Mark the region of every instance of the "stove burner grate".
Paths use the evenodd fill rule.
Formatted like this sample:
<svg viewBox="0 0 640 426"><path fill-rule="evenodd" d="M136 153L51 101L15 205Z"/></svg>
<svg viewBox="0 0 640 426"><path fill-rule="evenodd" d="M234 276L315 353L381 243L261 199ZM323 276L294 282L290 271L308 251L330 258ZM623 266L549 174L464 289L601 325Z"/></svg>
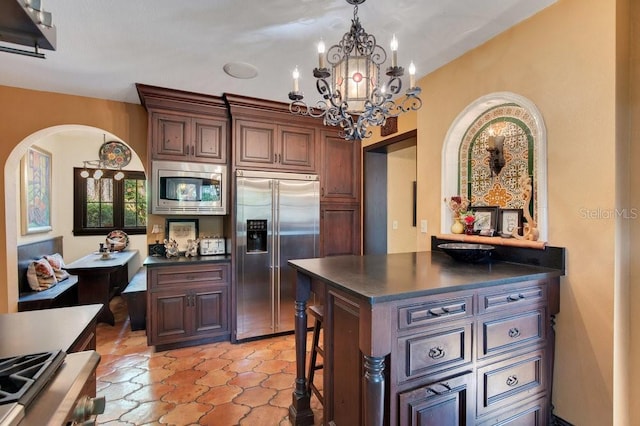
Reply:
<svg viewBox="0 0 640 426"><path fill-rule="evenodd" d="M27 407L54 374L63 362L66 355L64 351L58 350L55 351L24 355L0 359L0 404L4 404L17 402Z"/></svg>

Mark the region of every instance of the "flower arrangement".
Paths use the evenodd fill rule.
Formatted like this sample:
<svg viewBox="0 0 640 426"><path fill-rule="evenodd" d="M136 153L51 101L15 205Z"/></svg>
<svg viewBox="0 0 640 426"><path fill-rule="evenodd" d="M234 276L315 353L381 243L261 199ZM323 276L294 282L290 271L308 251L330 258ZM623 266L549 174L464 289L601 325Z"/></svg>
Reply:
<svg viewBox="0 0 640 426"><path fill-rule="evenodd" d="M460 219L464 221L465 225L473 225L476 220L475 213L471 210L467 210L465 211L460 213Z"/></svg>
<svg viewBox="0 0 640 426"><path fill-rule="evenodd" d="M460 213L460 220L464 222L465 228L465 233L469 235L473 235L475 233L474 228L474 223L476 222L476 218L474 212L471 210L464 210L466 211Z"/></svg>
<svg viewBox="0 0 640 426"><path fill-rule="evenodd" d="M460 218L460 214L466 211L469 205L469 200L463 196L457 195L449 198L445 198L444 201L452 212L453 214L453 218L456 219Z"/></svg>

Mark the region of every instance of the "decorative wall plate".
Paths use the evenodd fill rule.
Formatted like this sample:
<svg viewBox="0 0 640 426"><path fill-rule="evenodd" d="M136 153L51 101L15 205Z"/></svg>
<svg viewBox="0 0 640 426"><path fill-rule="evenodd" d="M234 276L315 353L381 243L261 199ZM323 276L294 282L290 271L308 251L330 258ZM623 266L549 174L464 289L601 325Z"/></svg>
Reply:
<svg viewBox="0 0 640 426"><path fill-rule="evenodd" d="M105 166L112 168L122 168L129 164L131 157L131 149L123 143L118 141L110 141L102 144L99 151L99 159L104 162Z"/></svg>

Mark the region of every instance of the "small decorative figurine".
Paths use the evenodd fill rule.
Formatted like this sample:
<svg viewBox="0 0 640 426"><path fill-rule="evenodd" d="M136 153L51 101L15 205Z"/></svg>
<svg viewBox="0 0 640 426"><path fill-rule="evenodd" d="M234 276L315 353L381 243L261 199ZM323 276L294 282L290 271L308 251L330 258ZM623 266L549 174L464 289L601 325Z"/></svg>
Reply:
<svg viewBox="0 0 640 426"><path fill-rule="evenodd" d="M177 243L174 239L170 239L170 240L165 239L164 242L165 249L165 253L167 258L176 257L180 256L179 255L178 245Z"/></svg>
<svg viewBox="0 0 640 426"><path fill-rule="evenodd" d="M520 240L538 241L539 236L539 232L536 221L531 216L527 207L530 202L532 194L532 183L531 178L527 175L523 175L519 180L519 184L523 191L524 206L523 213L524 216L527 221L523 227L523 236L518 235L518 227L514 228L512 232L512 236Z"/></svg>
<svg viewBox="0 0 640 426"><path fill-rule="evenodd" d="M188 257L197 256L198 252L199 239L194 240L192 239L188 239L187 242L187 248L185 253L185 257Z"/></svg>

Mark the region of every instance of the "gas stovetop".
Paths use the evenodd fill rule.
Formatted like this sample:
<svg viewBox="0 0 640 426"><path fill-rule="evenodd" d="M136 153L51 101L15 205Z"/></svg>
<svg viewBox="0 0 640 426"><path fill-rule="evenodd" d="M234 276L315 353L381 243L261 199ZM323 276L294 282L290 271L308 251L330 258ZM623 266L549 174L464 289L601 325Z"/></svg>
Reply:
<svg viewBox="0 0 640 426"><path fill-rule="evenodd" d="M5 409L1 411L15 411L21 408L28 409L29 404L36 398L38 394L54 375L64 360L66 355L64 351L59 350L55 351L16 356L0 359L0 407Z"/></svg>

